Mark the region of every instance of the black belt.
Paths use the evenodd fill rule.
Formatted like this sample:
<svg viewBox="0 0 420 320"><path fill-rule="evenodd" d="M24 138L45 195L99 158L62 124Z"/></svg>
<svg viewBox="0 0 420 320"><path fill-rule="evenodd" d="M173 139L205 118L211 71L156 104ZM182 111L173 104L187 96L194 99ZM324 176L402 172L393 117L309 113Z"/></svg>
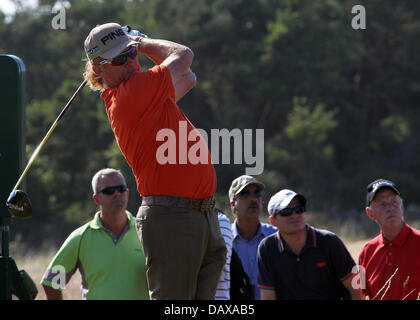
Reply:
<svg viewBox="0 0 420 320"><path fill-rule="evenodd" d="M146 196L142 198L142 205L146 205L150 206L154 205L158 205L174 207L192 208L200 211L203 213L208 213L212 211L215 206L215 197L206 198L204 199L194 199L175 196L156 195L152 196Z"/></svg>

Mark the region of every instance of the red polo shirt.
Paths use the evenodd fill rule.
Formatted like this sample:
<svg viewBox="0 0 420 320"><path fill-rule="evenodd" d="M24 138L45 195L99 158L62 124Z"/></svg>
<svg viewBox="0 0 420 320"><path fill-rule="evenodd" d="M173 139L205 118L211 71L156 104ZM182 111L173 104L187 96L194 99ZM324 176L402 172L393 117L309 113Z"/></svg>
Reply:
<svg viewBox="0 0 420 320"><path fill-rule="evenodd" d="M359 264L365 268L366 282L366 288L364 292L372 300L383 287L387 280L395 273L392 279L388 290L382 300L401 300L404 298L407 300L416 300L420 292L420 231L413 228L404 223L404 225L398 236L392 241L388 241L384 238L382 233L372 240L365 244L359 255ZM380 300L387 289L387 285L375 299Z"/></svg>
<svg viewBox="0 0 420 320"><path fill-rule="evenodd" d="M191 198L206 198L214 195L217 183L215 171L211 159L211 155L204 141L192 135L194 139L190 139L191 133L195 128L175 103L175 91L169 69L163 65L158 65L144 72L138 72L116 87L104 90L101 95L105 102L110 123L120 149L135 175L139 193L143 196L156 195L167 195ZM162 163L158 161L158 154L163 144L170 145L175 157L174 163ZM170 142L168 137L163 142L157 138L161 130L173 132L173 138ZM195 155L200 152L204 150L203 157L207 160L196 163L191 161L191 154Z"/></svg>

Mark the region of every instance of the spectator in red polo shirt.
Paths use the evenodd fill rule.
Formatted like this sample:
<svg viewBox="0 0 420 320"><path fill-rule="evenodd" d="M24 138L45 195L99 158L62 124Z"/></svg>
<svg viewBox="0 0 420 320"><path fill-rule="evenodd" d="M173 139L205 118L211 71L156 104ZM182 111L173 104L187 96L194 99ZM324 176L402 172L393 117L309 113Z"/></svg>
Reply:
<svg viewBox="0 0 420 320"><path fill-rule="evenodd" d="M419 298L420 292L420 231L411 227L404 221L403 212L403 201L395 184L391 180L379 179L374 181L367 186L367 195L366 212L370 219L379 225L381 232L377 237L365 244L359 255L359 264L365 268L366 287L363 292L372 300L414 300Z"/></svg>

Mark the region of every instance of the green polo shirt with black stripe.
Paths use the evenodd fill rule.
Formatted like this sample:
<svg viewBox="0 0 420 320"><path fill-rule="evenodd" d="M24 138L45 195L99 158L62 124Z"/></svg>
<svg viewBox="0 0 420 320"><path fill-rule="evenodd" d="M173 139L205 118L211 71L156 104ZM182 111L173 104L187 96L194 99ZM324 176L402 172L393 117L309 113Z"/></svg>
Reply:
<svg viewBox="0 0 420 320"><path fill-rule="evenodd" d="M62 290L77 269L81 273L82 281L82 298L94 300L149 300L147 285L145 256L136 230L135 218L127 210L128 224L118 239L108 230L104 228L99 218L100 212L97 212L91 221L71 233L48 266L40 284Z"/></svg>

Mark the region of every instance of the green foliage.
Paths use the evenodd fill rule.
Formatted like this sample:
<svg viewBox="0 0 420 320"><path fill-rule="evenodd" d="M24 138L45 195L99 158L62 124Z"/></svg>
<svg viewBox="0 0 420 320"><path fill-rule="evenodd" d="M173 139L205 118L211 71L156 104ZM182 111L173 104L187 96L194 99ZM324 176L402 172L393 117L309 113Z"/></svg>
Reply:
<svg viewBox="0 0 420 320"><path fill-rule="evenodd" d="M317 189L320 184L328 183L328 178L331 174L333 169L334 157L334 146L328 142L328 137L338 125L334 117L338 113L334 110L327 111L323 105L319 104L312 108L308 106L306 98L295 98L293 101L293 107L287 117L288 121L276 144L271 144L267 150L268 156L269 166L274 168L283 173L284 179L289 183L297 187L301 192L318 200L322 194L317 195L312 191ZM273 188L283 188L279 184Z"/></svg>
<svg viewBox="0 0 420 320"><path fill-rule="evenodd" d="M292 144L297 145L303 149L308 150L312 150L319 149L326 139L329 132L337 126L337 123L334 119L335 111L325 111L323 105L317 105L313 110L304 104L308 103L306 98L300 99L294 99L294 106L292 112L288 115L289 124L286 126L285 131Z"/></svg>
<svg viewBox="0 0 420 320"><path fill-rule="evenodd" d="M197 127L207 130L214 128L264 129L266 167L260 178L267 186L264 202L281 188L291 188L306 194L311 208L331 212L354 212L364 207L364 186L377 177L394 179L404 191L405 204L416 202L420 157L419 146L420 48L420 1L373 0L363 2L367 13L367 30L351 29L351 8L356 4L349 0L228 0L180 0L176 1L158 0L70 0L66 2L66 30L54 30L51 25L55 0L42 0L34 11L23 7L12 17L7 18L0 13L0 51L22 57L27 69L27 114L26 138L28 159L82 80L84 61L83 41L94 25L113 21L129 25L155 38L162 38L186 44L194 50L195 56L192 68L198 77L197 85L180 103L180 107ZM48 238L50 230L62 230L47 225L72 226L83 223L97 210L91 198L90 179L96 171L107 166L121 168L131 191L129 209L135 215L140 200L133 175L116 145L102 101L97 94L85 88L77 98L44 147L27 176L27 189L34 206L34 223L39 223L39 233L29 232L27 223L17 226L27 236ZM244 172L244 165L216 165L218 180L218 206L229 212L227 194L231 181ZM149 58L140 55L139 60L144 69L153 65Z"/></svg>

